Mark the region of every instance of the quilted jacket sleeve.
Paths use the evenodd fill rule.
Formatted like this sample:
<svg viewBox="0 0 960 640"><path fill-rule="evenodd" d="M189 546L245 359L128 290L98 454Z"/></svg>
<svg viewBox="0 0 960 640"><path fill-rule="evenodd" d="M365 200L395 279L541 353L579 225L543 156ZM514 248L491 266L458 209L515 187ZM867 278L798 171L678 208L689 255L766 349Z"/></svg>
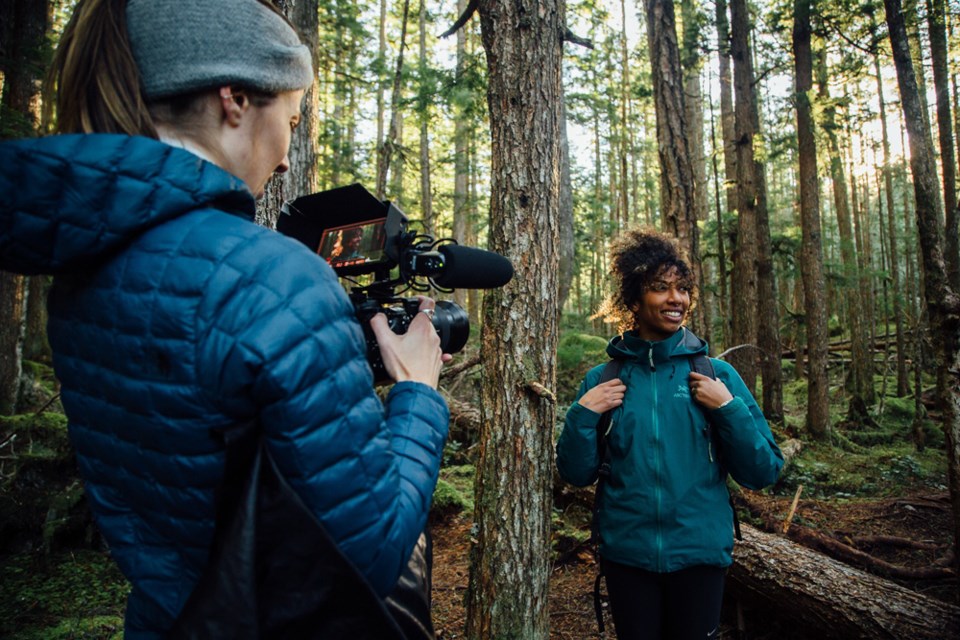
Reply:
<svg viewBox="0 0 960 640"><path fill-rule="evenodd" d="M736 482L747 488L756 490L775 483L783 464L783 457L760 408L735 369L725 362L713 360L718 378L724 382L734 397L727 406L711 411L711 419L718 429L724 466Z"/></svg>
<svg viewBox="0 0 960 640"><path fill-rule="evenodd" d="M235 244L220 265L199 315L207 328L198 359L211 396L227 414L242 418L259 414L279 468L343 549L381 595L392 589L425 523L448 429L448 409L437 392L424 384L407 382L394 385L384 405L375 393L360 329L347 296L327 265L299 244L264 229L253 238L223 238L223 242Z"/></svg>

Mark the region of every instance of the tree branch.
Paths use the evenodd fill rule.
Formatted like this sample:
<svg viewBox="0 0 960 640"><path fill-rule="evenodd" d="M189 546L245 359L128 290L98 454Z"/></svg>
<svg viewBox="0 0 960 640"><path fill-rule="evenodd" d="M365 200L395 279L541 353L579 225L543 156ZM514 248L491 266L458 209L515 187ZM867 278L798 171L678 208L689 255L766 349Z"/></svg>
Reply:
<svg viewBox="0 0 960 640"><path fill-rule="evenodd" d="M562 36L562 40L570 43L579 45L592 50L594 47L592 40L575 35L568 27L564 29Z"/></svg>
<svg viewBox="0 0 960 640"><path fill-rule="evenodd" d="M533 392L536 395L541 398L546 400L552 404L556 404L556 399L554 394L542 384L536 381L528 381L526 384L526 388Z"/></svg>
<svg viewBox="0 0 960 640"><path fill-rule="evenodd" d="M441 38L445 38L457 32L460 28L466 24L478 8L479 0L470 0L466 8L450 29L449 29L440 35Z"/></svg>

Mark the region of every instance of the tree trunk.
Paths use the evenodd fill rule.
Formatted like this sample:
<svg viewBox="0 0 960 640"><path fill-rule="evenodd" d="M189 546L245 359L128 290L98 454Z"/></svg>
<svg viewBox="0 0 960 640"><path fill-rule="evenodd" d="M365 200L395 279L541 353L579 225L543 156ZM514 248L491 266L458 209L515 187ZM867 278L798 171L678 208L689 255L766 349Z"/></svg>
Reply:
<svg viewBox="0 0 960 640"><path fill-rule="evenodd" d="M913 174L917 222L922 256L924 291L937 369L937 395L942 414L948 460L948 482L953 510L954 540L960 540L960 373L960 294L950 286L943 250L940 197L934 151L929 129L922 127L921 100L910 57L900 0L884 0L901 100L909 136L911 170ZM957 553L956 569L960 570L960 553Z"/></svg>
<svg viewBox="0 0 960 640"><path fill-rule="evenodd" d="M319 94L316 79L305 93L300 123L294 131L292 136L289 155L290 161L290 170L283 175L284 183L284 195L290 199L313 193L318 190L319 181L317 169L319 122ZM304 43L310 49L314 70L319 69L319 13L318 0L297 0L289 12L289 18L297 28Z"/></svg>
<svg viewBox="0 0 960 640"><path fill-rule="evenodd" d="M630 89L629 57L627 42L627 12L625 0L620 0L621 18L620 48L621 60L620 69L621 75L619 103L620 111L618 155L618 166L620 176L614 230L624 229L627 225L629 220L629 197L630 187L627 166L630 153L629 142L631 136L629 127Z"/></svg>
<svg viewBox="0 0 960 640"><path fill-rule="evenodd" d="M795 68L797 121L799 156L801 226L802 230L801 266L804 296L808 365L808 383L806 429L815 438L824 439L830 431L828 397L827 352L828 335L824 311L826 304L822 254L817 153L811 102L812 78L811 26L810 22L811 0L795 0L793 42Z"/></svg>
<svg viewBox="0 0 960 640"><path fill-rule="evenodd" d="M453 98L454 120L454 181L452 230L454 238L461 240L467 237L469 222L469 206L468 179L470 171L469 155L470 131L465 92L461 92ZM456 31L457 40L456 49L456 80L458 84L466 84L465 74L467 61L465 28ZM453 302L464 308L467 303L467 290L459 289L453 293ZM467 5L467 0L457 0L457 16L462 15Z"/></svg>
<svg viewBox="0 0 960 640"><path fill-rule="evenodd" d="M400 150L402 131L401 97L402 89L402 78L409 12L409 0L404 0L403 5L401 23L401 31L398 55L392 83L390 124L386 138L383 143L382 153L378 154L376 189L378 198L383 199L387 197L388 174L392 165L393 171L393 179L391 199L399 206L402 194L396 185L399 179L398 162Z"/></svg>
<svg viewBox="0 0 960 640"><path fill-rule="evenodd" d="M949 281L952 288L956 291L960 291L960 218L960 204L957 197L956 182L957 166L955 160L953 140L954 135L951 116L948 68L948 50L945 24L946 20L945 0L927 0L928 14L928 26L937 109L937 120L942 171L945 214L945 239L944 252Z"/></svg>
<svg viewBox="0 0 960 640"><path fill-rule="evenodd" d="M672 0L646 0L647 30L652 70L657 131L660 183L661 222L663 230L677 238L692 261L696 254L696 225L695 180L689 142L683 85Z"/></svg>
<svg viewBox="0 0 960 640"><path fill-rule="evenodd" d="M724 172L723 191L727 215L732 214L737 209L735 185L736 175L736 137L732 87L729 25L726 0L716 0L716 8L715 15L717 28L720 96L720 119ZM724 303L721 308L727 310L723 318L724 348L732 347L732 315L729 311L732 307L731 297L726 293L728 272L722 259L721 264L723 271L721 275L723 287ZM723 257L724 244L735 248L735 235L731 238L733 242L728 242L723 213L718 211L718 243Z"/></svg>
<svg viewBox="0 0 960 640"><path fill-rule="evenodd" d="M430 97L428 89L427 76L428 72L427 63L428 50L426 44L426 0L421 0L419 7L419 70L420 80L419 101L420 135L419 143L421 204L424 232L434 236L430 157L430 141L428 127L430 120Z"/></svg>
<svg viewBox="0 0 960 640"><path fill-rule="evenodd" d="M713 179L715 187L714 192L715 199L714 204L717 227L717 276L719 283L719 292L716 296L721 327L721 341L714 340L714 349L726 344L729 339L729 301L727 281L727 266L725 240L724 236L723 207L721 203L721 195L724 190L720 183L716 150L717 146L715 119L711 110L711 137L714 150L711 160ZM712 105L712 99L707 99Z"/></svg>
<svg viewBox="0 0 960 640"><path fill-rule="evenodd" d="M754 126L753 109L754 76L748 39L750 27L746 0L732 0L731 5L731 55L734 67L735 111L736 180L738 222L736 243L733 252L734 263L731 295L736 304L732 306L732 333L731 346L749 345L730 354L729 360L739 372L751 393L755 392L757 372L758 322L757 311L759 307L758 288L759 260L757 230L757 207L758 197L757 178L754 168L754 137L756 133Z"/></svg>
<svg viewBox="0 0 960 640"><path fill-rule="evenodd" d="M480 433L476 488L476 540L471 563L466 630L468 639L547 639L549 630L547 590L550 567L550 534L556 377L557 315L555 296L557 289L560 190L561 39L565 24L563 0L528 0L516 3L481 0L479 4L482 37L489 70L488 101L492 141L490 247L513 261L516 275L506 287L485 293L481 353L485 364L482 381L483 426Z"/></svg>
<svg viewBox="0 0 960 640"><path fill-rule="evenodd" d="M566 112L565 103L561 99L561 159L559 229L559 264L557 305L558 311L558 322L562 316L563 309L570 292L575 265L575 244L574 231L575 225L573 209L573 198L570 169L569 146L566 122Z"/></svg>
<svg viewBox="0 0 960 640"><path fill-rule="evenodd" d="M697 280L701 288L700 303L694 308L692 321L695 332L707 342L712 344L712 313L714 306L707 303L705 292L706 281L701 253L700 230L699 222L706 221L708 216L706 167L703 130L703 98L700 78L702 63L700 52L705 46L702 34L702 21L695 0L682 0L681 11L683 45L681 52L681 65L684 77L684 106L689 158L692 166L694 187L694 208L692 212L694 240L690 256Z"/></svg>
<svg viewBox="0 0 960 640"><path fill-rule="evenodd" d="M840 147L835 107L828 90L825 53L821 50L818 57L818 73L819 95L823 105L823 128L827 139L834 200L840 243L844 277L843 295L846 302L848 328L852 342L852 364L846 386L850 396L849 417L854 420L860 419L874 400L872 359L868 355L869 351L867 330L863 321L863 297L859 284L860 279L847 184Z"/></svg>
<svg viewBox="0 0 960 640"><path fill-rule="evenodd" d="M386 26L388 16L387 5L387 0L380 0L379 8L378 53L375 66L376 71L377 97L376 166L378 170L375 183L376 187L375 196L382 201L385 196L386 180L385 170L381 183L380 168L386 164L383 158L385 151L385 128L386 106L385 98L387 82L387 76L386 72L387 66L386 53L387 49Z"/></svg>
<svg viewBox="0 0 960 640"><path fill-rule="evenodd" d="M743 540L737 543L734 563L728 572L727 591L748 606L753 604L778 617L794 621L813 637L841 640L865 639L876 640L924 639L937 640L960 636L960 608L934 599L847 565L781 537L759 531L747 525L741 525Z"/></svg>
<svg viewBox="0 0 960 640"><path fill-rule="evenodd" d="M282 206L285 201L317 191L319 180L317 169L319 121L319 96L316 79L305 93L300 123L293 133L289 152L290 170L283 174L274 174L267 183L264 195L257 203L256 221L263 226L274 229ZM310 49L314 70L318 67L319 13L318 0L275 0L274 3L295 26L304 43Z"/></svg>
<svg viewBox="0 0 960 640"><path fill-rule="evenodd" d="M0 271L0 415L13 415L16 411L22 375L22 352L26 315L27 278L21 275Z"/></svg>
<svg viewBox="0 0 960 640"><path fill-rule="evenodd" d="M47 293L51 277L43 275L29 277L27 286L28 290L23 349L23 359L47 363L52 363L52 354L46 334L47 316Z"/></svg>
<svg viewBox="0 0 960 640"><path fill-rule="evenodd" d="M892 161L886 115L886 109L880 65L879 56L874 54L874 68L880 111L884 163L883 170L884 189L886 198L888 223L889 270L893 292L892 305L896 330L897 368L897 397L905 397L909 392L906 345L904 335L903 312L898 243L898 236L896 228Z"/></svg>
<svg viewBox="0 0 960 640"><path fill-rule="evenodd" d="M5 3L0 13L0 70L3 76L2 91L0 98L0 139L35 135L40 124L39 93L38 79L42 75L46 58L46 38L50 17L50 6L48 0L17 0ZM28 279L18 274L0 272L0 416L15 413L21 383L23 344L25 332L28 288Z"/></svg>

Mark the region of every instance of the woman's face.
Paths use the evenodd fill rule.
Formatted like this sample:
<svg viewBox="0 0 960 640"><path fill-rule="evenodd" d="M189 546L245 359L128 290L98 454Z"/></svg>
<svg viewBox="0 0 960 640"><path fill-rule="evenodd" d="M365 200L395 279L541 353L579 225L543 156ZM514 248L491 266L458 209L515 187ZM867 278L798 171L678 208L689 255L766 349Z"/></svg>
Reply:
<svg viewBox="0 0 960 640"><path fill-rule="evenodd" d="M643 339L653 341L663 340L674 334L682 325L690 305L691 295L689 283L679 275L676 268L672 267L656 276L633 309L637 333Z"/></svg>
<svg viewBox="0 0 960 640"><path fill-rule="evenodd" d="M278 94L275 99L260 105L254 104L248 96L242 96L243 102L238 103L242 114L223 142L224 168L243 180L257 199L263 195L266 183L273 174L285 172L289 167L288 154L292 131L300 121L301 103L304 93L303 89Z"/></svg>

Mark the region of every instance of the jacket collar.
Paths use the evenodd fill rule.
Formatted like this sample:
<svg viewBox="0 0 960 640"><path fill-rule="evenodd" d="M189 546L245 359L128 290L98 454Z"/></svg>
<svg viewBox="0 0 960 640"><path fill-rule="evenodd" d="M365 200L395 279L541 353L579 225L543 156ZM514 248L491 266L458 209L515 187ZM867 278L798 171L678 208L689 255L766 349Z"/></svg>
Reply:
<svg viewBox="0 0 960 640"><path fill-rule="evenodd" d="M663 363L675 357L689 357L699 353L706 354L708 350L708 344L686 328L682 327L675 334L661 341L649 341L639 337L635 331L630 331L615 337L608 343L607 352L610 357L617 359L634 359L646 362Z"/></svg>

